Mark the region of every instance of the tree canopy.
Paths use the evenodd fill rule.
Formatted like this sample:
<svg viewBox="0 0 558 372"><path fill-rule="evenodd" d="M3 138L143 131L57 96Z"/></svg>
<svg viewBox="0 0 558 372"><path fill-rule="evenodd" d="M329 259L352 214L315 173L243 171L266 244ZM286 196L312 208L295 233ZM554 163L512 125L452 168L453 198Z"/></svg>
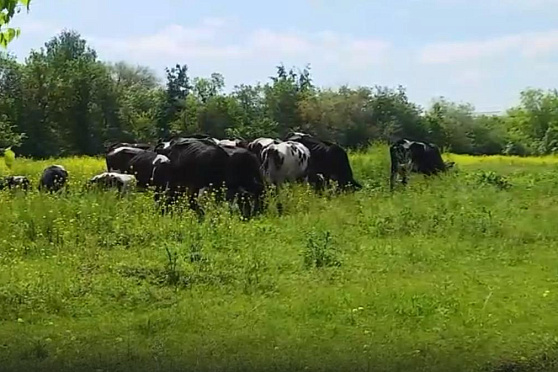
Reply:
<svg viewBox="0 0 558 372"><path fill-rule="evenodd" d="M218 138L240 136L249 139L261 136L282 137L290 130L306 131L349 148L363 148L374 142L403 137L432 142L447 150L458 153L483 154L546 154L558 151L558 92L529 89L521 93L521 103L501 115L477 115L472 105L454 103L442 97L435 99L429 107L424 108L410 101L403 87L361 86L357 87L319 88L314 84L310 65L298 68L281 65L275 67L275 74L267 81L252 85L239 85L225 93L225 77L216 72L207 77L191 77L186 63L178 63L166 69L164 78L160 78L150 68L125 62L111 63L99 60L96 52L75 30L64 30L44 44L42 48L32 51L22 64L5 53L0 56L0 148L12 147L18 154L37 158L81 154L93 155L102 153L107 143L115 141L133 141L152 142L177 134L205 133Z"/></svg>

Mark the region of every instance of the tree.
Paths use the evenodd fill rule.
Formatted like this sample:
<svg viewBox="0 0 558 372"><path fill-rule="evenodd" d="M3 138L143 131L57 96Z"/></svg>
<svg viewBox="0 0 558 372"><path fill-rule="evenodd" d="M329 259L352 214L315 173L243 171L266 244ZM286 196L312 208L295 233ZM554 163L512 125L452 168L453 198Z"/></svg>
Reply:
<svg viewBox="0 0 558 372"><path fill-rule="evenodd" d="M21 116L23 99L21 89L22 68L17 62L14 57L0 54L0 149L13 146L16 147L20 145L25 135L19 132L16 126Z"/></svg>
<svg viewBox="0 0 558 372"><path fill-rule="evenodd" d="M2 0L0 3L0 45L5 48L15 37L19 36L20 32L19 28L10 28L12 27L5 28L9 23L15 14L21 11L21 6L26 7L26 10L29 11L30 0Z"/></svg>
<svg viewBox="0 0 558 372"><path fill-rule="evenodd" d="M167 82L164 100L161 105L159 110L157 122L157 135L161 138L166 138L169 136L172 123L178 119L185 106L186 98L192 89L189 82L189 78L187 74L187 65L177 65L170 69L166 67Z"/></svg>

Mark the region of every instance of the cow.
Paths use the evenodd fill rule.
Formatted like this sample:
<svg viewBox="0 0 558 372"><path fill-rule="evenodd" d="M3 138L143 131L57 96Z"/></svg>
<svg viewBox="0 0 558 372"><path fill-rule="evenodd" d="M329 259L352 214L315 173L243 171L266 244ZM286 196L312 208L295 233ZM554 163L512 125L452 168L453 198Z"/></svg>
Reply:
<svg viewBox="0 0 558 372"><path fill-rule="evenodd" d="M139 153L130 160L129 165L129 173L134 175L137 180L137 186L141 188L147 188L150 186L154 186L159 191L167 187L168 179L165 173L170 166L170 159L164 155L159 154L153 151L143 151L145 152Z"/></svg>
<svg viewBox="0 0 558 372"><path fill-rule="evenodd" d="M19 189L27 191L30 187L30 183L29 179L25 176L7 176L0 179L0 190L7 188L11 190L12 189Z"/></svg>
<svg viewBox="0 0 558 372"><path fill-rule="evenodd" d="M107 154L113 150L120 147L128 147L141 149L146 150L148 150L152 148L152 146L148 144L140 143L117 142L112 144L108 146L106 150Z"/></svg>
<svg viewBox="0 0 558 372"><path fill-rule="evenodd" d="M337 144L327 141L321 140L309 134L297 132L292 132L287 135L287 140L301 143L309 149L310 153L310 159L308 172L309 178L316 186L323 182L328 183L335 180L342 190L351 190L356 191L362 188L361 184L354 179L348 156L345 150Z"/></svg>
<svg viewBox="0 0 558 372"><path fill-rule="evenodd" d="M310 158L310 152L307 147L300 143L291 141L287 141L276 144L272 143L262 149L261 155L263 172L267 181L277 186L281 185L285 182L292 182L302 180L306 175Z"/></svg>
<svg viewBox="0 0 558 372"><path fill-rule="evenodd" d="M112 172L104 172L94 176L88 182L88 186L95 186L100 187L104 189L115 188L121 193L125 193L129 191L134 187L136 183L136 179L134 175L127 174L123 174Z"/></svg>
<svg viewBox="0 0 558 372"><path fill-rule="evenodd" d="M263 197L265 190L265 184L261 169L261 164L257 156L245 148L238 146L230 146L220 145L228 155L228 159L225 177L225 183L227 190L226 199L231 202L236 196L242 215L247 218L253 213L257 214L263 211ZM252 209L249 203L249 199L253 199L254 205Z"/></svg>
<svg viewBox="0 0 558 372"><path fill-rule="evenodd" d="M444 162L439 149L435 144L409 140L405 139L400 139L391 144L389 149L390 153L391 168L390 173L390 189L393 190L396 178L399 176L403 185L407 184L409 174L413 172L423 174L427 176L435 175L446 171L454 166L455 162Z"/></svg>
<svg viewBox="0 0 558 372"><path fill-rule="evenodd" d="M262 159L261 155L264 148L271 144L278 144L283 142L277 139L276 139L260 137L247 144L247 149L258 156L259 160L262 161Z"/></svg>
<svg viewBox="0 0 558 372"><path fill-rule="evenodd" d="M159 154L164 155L170 159L169 188L167 195L167 203L186 191L189 197L190 207L200 215L203 214L195 199L202 189L216 189L219 200L220 194L218 189L224 186L226 190L226 197L230 202L235 196L246 194L255 196L257 205L260 194L263 190L263 183L259 179L259 163L256 157L245 149L234 147L220 146L210 139L183 138L176 140L168 147L164 149L160 147L157 150ZM245 206L239 201L240 210L245 212Z"/></svg>
<svg viewBox="0 0 558 372"><path fill-rule="evenodd" d="M106 163L108 172L112 172L129 173L130 169L130 162L135 156L148 150L143 149L135 147L121 146L122 147L117 147L108 152L106 156Z"/></svg>
<svg viewBox="0 0 558 372"><path fill-rule="evenodd" d="M69 174L65 168L61 165L52 165L46 168L45 168L40 179L39 184L39 190L45 190L49 192L56 192L62 189L66 185Z"/></svg>

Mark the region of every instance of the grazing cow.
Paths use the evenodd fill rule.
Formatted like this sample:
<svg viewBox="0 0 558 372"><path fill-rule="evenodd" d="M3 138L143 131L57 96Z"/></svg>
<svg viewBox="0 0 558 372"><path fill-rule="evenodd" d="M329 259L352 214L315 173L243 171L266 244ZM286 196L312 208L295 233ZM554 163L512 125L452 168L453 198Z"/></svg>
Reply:
<svg viewBox="0 0 558 372"><path fill-rule="evenodd" d="M141 188L146 188L153 185L159 191L167 186L168 178L165 173L170 166L170 159L164 155L159 154L153 151L145 151L138 154L131 159L129 163L129 172L135 176L137 180L137 185Z"/></svg>
<svg viewBox="0 0 558 372"><path fill-rule="evenodd" d="M124 146L113 148L106 156L106 163L108 172L112 172L129 173L130 162L135 156L149 150L145 150L140 148Z"/></svg>
<svg viewBox="0 0 558 372"><path fill-rule="evenodd" d="M393 189L396 176L401 177L401 183L405 185L407 184L408 177L411 172L419 173L429 176L444 172L454 166L455 162L444 162L439 149L435 144L415 141L411 141L406 139L400 139L392 144L390 148L391 171L390 172L390 189Z"/></svg>
<svg viewBox="0 0 558 372"><path fill-rule="evenodd" d="M10 190L15 188L24 190L28 190L30 186L30 182L28 178L25 176L8 176L1 179L0 180L0 190L2 190L6 188L10 189Z"/></svg>
<svg viewBox="0 0 558 372"><path fill-rule="evenodd" d="M328 141L324 141L308 134L297 132L292 132L287 136L287 140L301 143L307 147L310 152L310 159L308 172L309 178L312 182L317 184L321 176L325 182L336 181L341 189L347 190L349 189L358 190L363 187L354 179L352 169L346 152L343 148L336 144Z"/></svg>
<svg viewBox="0 0 558 372"><path fill-rule="evenodd" d="M59 165L53 165L48 167L44 170L40 179L39 186L39 190L45 190L50 192L54 192L58 191L63 188L66 184L68 177L68 172L63 166Z"/></svg>
<svg viewBox="0 0 558 372"><path fill-rule="evenodd" d="M226 187L227 192L226 198L230 201L235 196L242 194L251 194L257 199L263 187L263 182L258 181L259 169L257 158L244 149L234 147L218 146L212 140L185 138L174 141L167 149L158 148L159 153L166 156L170 159L170 169L169 176L170 180L169 201L185 191L189 194L190 207L200 213L201 211L195 199L202 189ZM240 205L242 211L245 211L245 205Z"/></svg>
<svg viewBox="0 0 558 372"><path fill-rule="evenodd" d="M119 192L124 193L129 191L136 183L136 179L134 175L127 174L123 174L111 172L105 172L91 178L88 182L90 186L94 185L105 189L112 188L117 188Z"/></svg>
<svg viewBox="0 0 558 372"><path fill-rule="evenodd" d="M272 143L264 147L261 153L263 173L268 182L278 186L285 182L291 182L298 181L305 178L310 158L310 151L301 143L291 141L276 144Z"/></svg>

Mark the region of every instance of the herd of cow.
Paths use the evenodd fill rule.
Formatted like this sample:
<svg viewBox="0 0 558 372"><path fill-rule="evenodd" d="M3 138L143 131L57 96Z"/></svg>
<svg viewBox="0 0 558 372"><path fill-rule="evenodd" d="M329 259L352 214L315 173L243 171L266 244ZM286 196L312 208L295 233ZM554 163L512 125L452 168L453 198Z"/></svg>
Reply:
<svg viewBox="0 0 558 372"><path fill-rule="evenodd" d="M333 181L343 191L357 191L363 187L354 178L347 152L338 145L305 133L291 132L285 139L259 138L249 142L242 140L220 140L204 135L194 135L186 137L175 137L167 141L161 141L155 145L131 143L117 143L108 147L106 155L107 171L88 179L87 185L126 191L135 186L141 189L154 188L156 201L168 206L186 193L191 209L203 214L196 198L205 190L213 190L218 199L224 199L230 202L236 200L243 216L248 217L263 211L266 185L274 185L276 190L286 182L306 182L319 193ZM454 166L452 162L443 162L438 146L428 143L402 139L390 144L391 171L390 184L392 190L397 177L405 185L410 171L433 176ZM62 165L53 165L45 168L39 181L39 189L51 192L57 192L67 185L68 171ZM27 189L31 186L27 176L10 176L0 179L0 189L17 187Z"/></svg>

